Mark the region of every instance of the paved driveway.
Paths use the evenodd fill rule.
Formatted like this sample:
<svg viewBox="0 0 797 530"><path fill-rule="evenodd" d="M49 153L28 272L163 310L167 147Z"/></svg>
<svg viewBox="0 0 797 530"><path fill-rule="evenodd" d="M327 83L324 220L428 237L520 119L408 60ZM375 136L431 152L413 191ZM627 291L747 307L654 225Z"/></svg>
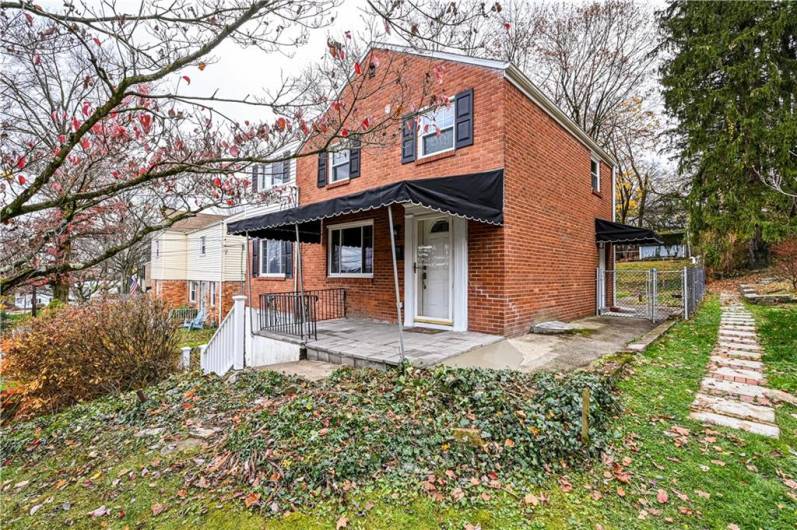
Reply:
<svg viewBox="0 0 797 530"><path fill-rule="evenodd" d="M458 367L474 367L500 369L511 369L529 372L570 370L587 366L595 359L624 349L626 344L643 335L656 326L648 320L617 317L590 317L574 322L584 329L576 333L563 335L550 335L530 334L502 341L474 349L463 354L445 359L442 364Z"/></svg>

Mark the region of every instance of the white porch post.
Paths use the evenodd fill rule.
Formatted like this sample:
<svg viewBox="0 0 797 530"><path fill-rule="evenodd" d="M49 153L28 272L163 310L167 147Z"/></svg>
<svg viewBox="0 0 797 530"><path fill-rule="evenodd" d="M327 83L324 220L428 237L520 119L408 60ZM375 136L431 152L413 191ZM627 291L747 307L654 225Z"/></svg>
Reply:
<svg viewBox="0 0 797 530"><path fill-rule="evenodd" d="M295 226L297 266L296 273L300 296L299 306L301 318L301 337L304 341L305 328L307 324L306 319L308 315L305 312L305 307L304 305L305 301L303 283L301 252L300 239L298 223Z"/></svg>
<svg viewBox="0 0 797 530"><path fill-rule="evenodd" d="M392 264L394 279L395 295L397 314L397 323L399 336L400 358L403 362L404 356L403 326L400 293L397 269L397 264L395 244L395 240L394 225L392 213L392 205L388 205L388 210L389 226L392 260Z"/></svg>
<svg viewBox="0 0 797 530"><path fill-rule="evenodd" d="M245 346L246 336L245 321L246 301L247 297L243 295L233 296L233 324L235 332L233 337L235 337L233 351L233 368L237 370L243 369L244 365Z"/></svg>

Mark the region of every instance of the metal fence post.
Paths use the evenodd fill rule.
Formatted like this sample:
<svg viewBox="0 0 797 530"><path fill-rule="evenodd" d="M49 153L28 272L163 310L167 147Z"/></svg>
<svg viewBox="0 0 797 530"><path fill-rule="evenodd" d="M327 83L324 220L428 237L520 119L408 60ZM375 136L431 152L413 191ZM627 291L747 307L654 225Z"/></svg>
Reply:
<svg viewBox="0 0 797 530"><path fill-rule="evenodd" d="M688 275L688 271L687 267L684 267L682 273L682 286L683 308L683 317L685 320L689 318L689 306L688 302L689 300Z"/></svg>

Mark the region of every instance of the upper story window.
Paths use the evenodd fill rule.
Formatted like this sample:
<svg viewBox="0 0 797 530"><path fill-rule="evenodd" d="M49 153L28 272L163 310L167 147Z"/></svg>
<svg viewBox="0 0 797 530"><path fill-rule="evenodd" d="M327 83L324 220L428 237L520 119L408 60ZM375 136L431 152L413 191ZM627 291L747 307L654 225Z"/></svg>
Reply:
<svg viewBox="0 0 797 530"><path fill-rule="evenodd" d="M592 158L590 162L591 179L592 189L596 192L600 192L600 163L596 158Z"/></svg>
<svg viewBox="0 0 797 530"><path fill-rule="evenodd" d="M350 159L351 153L350 149L341 147L329 152L329 182L332 183L348 179L350 175Z"/></svg>
<svg viewBox="0 0 797 530"><path fill-rule="evenodd" d="M206 255L206 236L201 236L199 242L200 240L200 255Z"/></svg>
<svg viewBox="0 0 797 530"><path fill-rule="evenodd" d="M329 227L329 269L328 273L330 277L373 277L373 220L368 221L343 224Z"/></svg>
<svg viewBox="0 0 797 530"><path fill-rule="evenodd" d="M408 116L403 119L401 135L401 163L406 164L431 155L455 150L473 145L474 139L473 125L474 121L474 89L467 89L450 98L446 105L415 115Z"/></svg>
<svg viewBox="0 0 797 530"><path fill-rule="evenodd" d="M254 191L266 191L272 188L290 182L290 160L282 161L265 164L259 164L252 167L252 174Z"/></svg>
<svg viewBox="0 0 797 530"><path fill-rule="evenodd" d="M422 158L433 154L453 150L455 147L455 109L453 104L450 100L446 105L419 116L418 125L419 129L418 134L418 156Z"/></svg>

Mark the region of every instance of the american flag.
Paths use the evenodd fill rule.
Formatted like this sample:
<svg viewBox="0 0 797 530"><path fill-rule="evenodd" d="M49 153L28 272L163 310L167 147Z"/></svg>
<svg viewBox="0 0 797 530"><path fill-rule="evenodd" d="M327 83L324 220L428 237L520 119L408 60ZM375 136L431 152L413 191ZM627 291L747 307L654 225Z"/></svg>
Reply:
<svg viewBox="0 0 797 530"><path fill-rule="evenodd" d="M129 293L131 294L135 294L138 290L138 285L137 276L133 274L130 278Z"/></svg>

